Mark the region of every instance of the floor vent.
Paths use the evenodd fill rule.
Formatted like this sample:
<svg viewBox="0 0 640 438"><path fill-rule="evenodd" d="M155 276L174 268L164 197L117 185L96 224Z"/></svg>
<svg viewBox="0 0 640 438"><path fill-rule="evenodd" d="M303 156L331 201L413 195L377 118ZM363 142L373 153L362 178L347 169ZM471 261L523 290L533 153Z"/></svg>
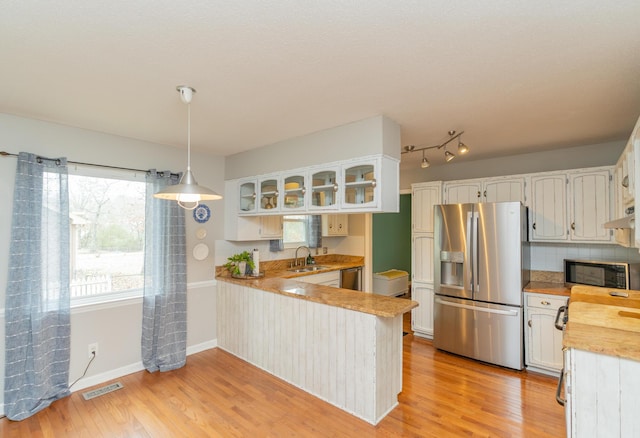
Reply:
<svg viewBox="0 0 640 438"><path fill-rule="evenodd" d="M82 394L85 400L89 400L120 389L124 387L120 382L116 382L106 386L89 391Z"/></svg>

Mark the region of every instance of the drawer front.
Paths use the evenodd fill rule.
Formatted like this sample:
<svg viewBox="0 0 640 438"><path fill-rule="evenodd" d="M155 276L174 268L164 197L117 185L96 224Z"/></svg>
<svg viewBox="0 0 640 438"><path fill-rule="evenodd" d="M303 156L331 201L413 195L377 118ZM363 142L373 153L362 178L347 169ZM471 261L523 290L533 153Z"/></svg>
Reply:
<svg viewBox="0 0 640 438"><path fill-rule="evenodd" d="M532 307L546 309L556 309L567 304L567 298L550 295L527 295L527 306Z"/></svg>

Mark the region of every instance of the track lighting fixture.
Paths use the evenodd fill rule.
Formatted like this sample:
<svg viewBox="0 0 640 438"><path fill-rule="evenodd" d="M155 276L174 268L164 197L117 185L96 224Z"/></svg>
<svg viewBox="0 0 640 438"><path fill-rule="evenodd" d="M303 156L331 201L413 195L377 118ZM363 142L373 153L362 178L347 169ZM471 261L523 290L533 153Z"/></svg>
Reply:
<svg viewBox="0 0 640 438"><path fill-rule="evenodd" d="M440 149L444 148L444 153L445 161L449 162L457 156L446 149L447 144L458 138L458 145L457 152L459 155L463 155L469 152L468 146L461 141L461 136L465 131L458 133L454 130L450 130L448 133L448 138L440 144L432 146L418 147L414 145L406 145L401 153L402 154L421 151L423 156L421 162L421 168L427 168L431 165L425 154L425 150L432 149Z"/></svg>

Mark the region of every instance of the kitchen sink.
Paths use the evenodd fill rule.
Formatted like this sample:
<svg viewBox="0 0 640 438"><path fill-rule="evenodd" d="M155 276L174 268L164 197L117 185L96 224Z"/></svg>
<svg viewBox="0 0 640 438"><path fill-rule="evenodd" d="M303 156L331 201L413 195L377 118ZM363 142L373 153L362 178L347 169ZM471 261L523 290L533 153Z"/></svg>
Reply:
<svg viewBox="0 0 640 438"><path fill-rule="evenodd" d="M288 269L289 272L299 273L308 272L321 271L319 270L329 269L325 266L315 265L311 266L307 266L296 268Z"/></svg>

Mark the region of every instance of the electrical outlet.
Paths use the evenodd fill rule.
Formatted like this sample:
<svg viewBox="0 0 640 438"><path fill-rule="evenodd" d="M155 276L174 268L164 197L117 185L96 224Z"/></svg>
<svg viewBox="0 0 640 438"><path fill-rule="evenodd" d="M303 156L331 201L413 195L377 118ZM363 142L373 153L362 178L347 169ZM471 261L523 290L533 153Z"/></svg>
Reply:
<svg viewBox="0 0 640 438"><path fill-rule="evenodd" d="M328 252L328 248L326 247L321 248L323 249L323 254L327 254Z"/></svg>
<svg viewBox="0 0 640 438"><path fill-rule="evenodd" d="M88 345L88 357L91 358L95 355L96 357L98 354L98 343L92 343Z"/></svg>

